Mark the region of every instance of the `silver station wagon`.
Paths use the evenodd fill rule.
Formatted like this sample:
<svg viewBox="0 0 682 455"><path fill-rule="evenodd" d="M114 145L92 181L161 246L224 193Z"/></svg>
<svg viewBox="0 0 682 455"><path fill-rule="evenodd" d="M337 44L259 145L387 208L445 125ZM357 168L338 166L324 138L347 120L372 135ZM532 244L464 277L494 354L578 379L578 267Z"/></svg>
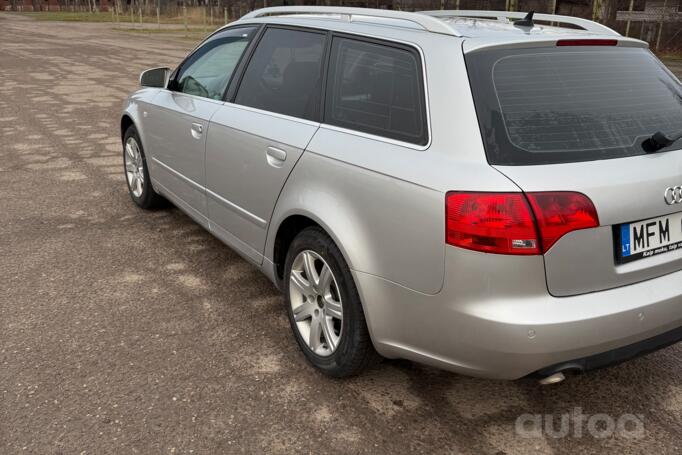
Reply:
<svg viewBox="0 0 682 455"><path fill-rule="evenodd" d="M265 273L284 293L294 336L310 363L331 376L353 375L382 357L408 359L469 375L513 379L535 374L544 384L562 381L566 372L581 372L616 363L682 340L682 150L682 86L641 41L625 37L598 23L566 16L480 11L445 11L414 13L368 9L305 6L263 8L211 34L174 70L156 67L141 74L141 88L128 98L121 120L125 171L132 200L143 209L157 208L167 199Z"/></svg>

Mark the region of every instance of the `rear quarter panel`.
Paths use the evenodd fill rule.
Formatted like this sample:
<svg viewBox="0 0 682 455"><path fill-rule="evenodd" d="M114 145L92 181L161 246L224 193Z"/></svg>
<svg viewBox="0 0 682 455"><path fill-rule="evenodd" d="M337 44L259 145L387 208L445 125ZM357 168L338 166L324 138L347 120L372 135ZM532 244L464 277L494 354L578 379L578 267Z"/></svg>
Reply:
<svg viewBox="0 0 682 455"><path fill-rule="evenodd" d="M308 151L301 158L285 186L272 219L281 221L292 215L303 215L313 219L327 231L342 251L351 269L379 276L424 293L436 293L442 288L444 256L444 210L442 193L346 163ZM273 234L268 242L275 243Z"/></svg>

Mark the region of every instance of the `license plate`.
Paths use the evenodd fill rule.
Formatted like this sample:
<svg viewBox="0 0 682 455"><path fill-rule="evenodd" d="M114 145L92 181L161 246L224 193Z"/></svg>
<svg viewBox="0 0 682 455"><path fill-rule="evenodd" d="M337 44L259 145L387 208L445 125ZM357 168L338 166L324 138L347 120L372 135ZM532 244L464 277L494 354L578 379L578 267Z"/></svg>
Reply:
<svg viewBox="0 0 682 455"><path fill-rule="evenodd" d="M624 224L615 227L619 238L618 247L616 258L619 263L624 263L673 251L682 248L682 213L674 214L637 222Z"/></svg>

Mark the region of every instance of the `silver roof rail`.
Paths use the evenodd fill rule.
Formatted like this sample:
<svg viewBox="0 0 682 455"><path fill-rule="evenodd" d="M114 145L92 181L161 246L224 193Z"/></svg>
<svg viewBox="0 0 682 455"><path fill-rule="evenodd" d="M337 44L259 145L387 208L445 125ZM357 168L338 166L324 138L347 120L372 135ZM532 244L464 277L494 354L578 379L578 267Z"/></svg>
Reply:
<svg viewBox="0 0 682 455"><path fill-rule="evenodd" d="M507 22L511 19L522 19L526 16L525 12L488 11L466 10L436 10L434 11L423 11L419 14L442 18L454 18L458 17L467 18L477 18L496 19L500 21ZM604 34L621 36L619 33L610 28L596 22L585 19L570 16L535 13L532 18L535 20L558 23L570 24L596 34Z"/></svg>
<svg viewBox="0 0 682 455"><path fill-rule="evenodd" d="M255 10L243 16L240 20L245 20L258 18L268 16L277 16L294 14L333 15L347 16L349 21L353 21L353 16L364 17L372 17L402 20L416 24L425 30L431 32L454 36L461 36L454 29L444 22L433 15L427 15L402 11L349 7L304 6L285 6L281 7L271 7Z"/></svg>

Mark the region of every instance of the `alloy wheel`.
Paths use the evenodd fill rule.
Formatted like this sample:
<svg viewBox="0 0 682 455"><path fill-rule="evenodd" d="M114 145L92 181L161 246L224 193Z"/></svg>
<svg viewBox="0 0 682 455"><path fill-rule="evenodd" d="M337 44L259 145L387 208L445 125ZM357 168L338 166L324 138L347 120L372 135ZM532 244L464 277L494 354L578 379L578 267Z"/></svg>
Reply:
<svg viewBox="0 0 682 455"><path fill-rule="evenodd" d="M332 270L320 255L311 250L306 250L299 253L293 261L289 278L289 291L294 320L300 335L310 349L319 356L328 356L335 352L341 339L343 316L343 308L338 286Z"/></svg>
<svg viewBox="0 0 682 455"><path fill-rule="evenodd" d="M142 154L139 145L134 137L130 137L126 140L124 157L126 176L129 187L134 196L137 198L141 197L144 190L145 179L144 178L144 164Z"/></svg>

